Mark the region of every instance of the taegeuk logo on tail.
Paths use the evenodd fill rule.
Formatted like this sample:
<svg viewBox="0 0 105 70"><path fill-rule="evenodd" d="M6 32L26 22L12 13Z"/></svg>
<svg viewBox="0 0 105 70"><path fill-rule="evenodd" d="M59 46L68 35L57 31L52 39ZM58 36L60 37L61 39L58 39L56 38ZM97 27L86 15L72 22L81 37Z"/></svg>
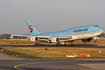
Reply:
<svg viewBox="0 0 105 70"><path fill-rule="evenodd" d="M34 26L30 25L29 28L30 33L34 32L33 31L33 27Z"/></svg>

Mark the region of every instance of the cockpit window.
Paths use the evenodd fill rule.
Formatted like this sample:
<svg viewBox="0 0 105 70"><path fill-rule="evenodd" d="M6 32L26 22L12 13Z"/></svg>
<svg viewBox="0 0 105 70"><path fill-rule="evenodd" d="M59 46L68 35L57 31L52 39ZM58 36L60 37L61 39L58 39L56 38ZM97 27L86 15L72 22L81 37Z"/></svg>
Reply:
<svg viewBox="0 0 105 70"><path fill-rule="evenodd" d="M93 26L96 27L98 27L98 25Z"/></svg>

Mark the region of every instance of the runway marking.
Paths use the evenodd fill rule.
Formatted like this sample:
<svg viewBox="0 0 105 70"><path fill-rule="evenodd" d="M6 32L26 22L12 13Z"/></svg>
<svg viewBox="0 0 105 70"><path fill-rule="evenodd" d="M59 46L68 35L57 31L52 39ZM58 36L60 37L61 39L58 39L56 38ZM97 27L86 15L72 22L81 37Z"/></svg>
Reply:
<svg viewBox="0 0 105 70"><path fill-rule="evenodd" d="M37 63L24 63L26 64L22 64L16 65L13 67L16 69L20 69L22 68L18 68L16 67L26 65L35 64L39 64ZM42 63L44 62L40 62L38 63Z"/></svg>
<svg viewBox="0 0 105 70"><path fill-rule="evenodd" d="M36 63L31 63L19 64L14 66L15 69L22 69L17 67L19 66L27 65L34 64L38 64L46 62L68 62L66 61L45 61Z"/></svg>

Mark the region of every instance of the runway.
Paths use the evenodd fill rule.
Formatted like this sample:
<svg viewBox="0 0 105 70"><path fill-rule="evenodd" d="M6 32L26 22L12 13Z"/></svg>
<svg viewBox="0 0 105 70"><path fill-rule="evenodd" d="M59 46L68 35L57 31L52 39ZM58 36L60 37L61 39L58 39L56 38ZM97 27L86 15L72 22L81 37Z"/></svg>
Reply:
<svg viewBox="0 0 105 70"><path fill-rule="evenodd" d="M0 70L105 70L105 66L103 65L105 65L105 61L104 57L103 59L22 59L6 56L8 55L0 54L0 58L2 57L2 59L0 59L0 66ZM42 45L43 46L39 45L40 46L34 45L0 45L0 47L57 47L52 45L51 46L45 45L44 46ZM104 46L99 47L101 46L71 46L73 47L68 46L66 47L74 48L78 48L76 47L83 48L105 48ZM61 47L63 47L62 45Z"/></svg>
<svg viewBox="0 0 105 70"><path fill-rule="evenodd" d="M46 59L42 60L0 60L0 70L105 70L105 65L104 67L105 61L105 60L84 60L70 59Z"/></svg>
<svg viewBox="0 0 105 70"><path fill-rule="evenodd" d="M50 45L43 45L37 44L39 45L0 45L0 47L57 47L70 48L105 48L105 46L101 46L89 45L84 45L86 44L82 45L76 45L72 46L66 45L68 46L62 46Z"/></svg>

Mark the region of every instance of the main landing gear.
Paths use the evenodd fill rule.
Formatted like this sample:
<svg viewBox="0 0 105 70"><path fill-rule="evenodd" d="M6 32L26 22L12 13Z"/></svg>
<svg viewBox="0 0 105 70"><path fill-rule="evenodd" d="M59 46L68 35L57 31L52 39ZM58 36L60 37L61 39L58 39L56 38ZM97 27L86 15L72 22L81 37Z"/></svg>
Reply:
<svg viewBox="0 0 105 70"><path fill-rule="evenodd" d="M66 42L59 42L55 45L58 46L66 46L68 45L64 43Z"/></svg>
<svg viewBox="0 0 105 70"><path fill-rule="evenodd" d="M68 45L64 42L57 42L56 46L66 46ZM71 41L67 43L70 43L70 46L74 46L74 44L75 46L74 41Z"/></svg>
<svg viewBox="0 0 105 70"><path fill-rule="evenodd" d="M70 46L74 46L75 45L73 40L72 42L71 40Z"/></svg>

